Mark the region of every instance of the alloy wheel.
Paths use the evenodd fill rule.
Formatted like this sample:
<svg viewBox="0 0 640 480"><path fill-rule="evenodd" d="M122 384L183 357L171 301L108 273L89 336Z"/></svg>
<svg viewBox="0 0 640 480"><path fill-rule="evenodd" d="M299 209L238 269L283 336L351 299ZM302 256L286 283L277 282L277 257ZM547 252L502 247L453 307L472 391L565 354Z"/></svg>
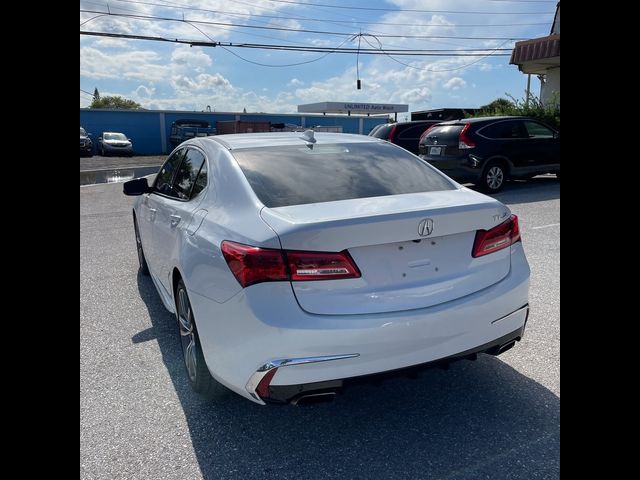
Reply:
<svg viewBox="0 0 640 480"><path fill-rule="evenodd" d="M137 224L137 220L134 224L135 236L137 253L139 261L140 266L142 267L144 263L144 257L141 240Z"/></svg>
<svg viewBox="0 0 640 480"><path fill-rule="evenodd" d="M487 172L486 177L486 184L491 190L495 190L499 188L502 184L504 180L504 173L501 167L496 165L491 167Z"/></svg>
<svg viewBox="0 0 640 480"><path fill-rule="evenodd" d="M193 322L193 315L188 297L185 290L182 288L178 290L178 319L182 346L185 364L190 380L195 382L197 373L197 347Z"/></svg>

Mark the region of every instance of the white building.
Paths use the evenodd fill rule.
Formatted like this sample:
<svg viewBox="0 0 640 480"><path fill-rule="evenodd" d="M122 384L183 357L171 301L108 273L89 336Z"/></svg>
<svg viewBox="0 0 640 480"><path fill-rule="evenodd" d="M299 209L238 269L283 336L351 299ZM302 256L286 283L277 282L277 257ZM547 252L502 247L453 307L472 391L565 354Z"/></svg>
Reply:
<svg viewBox="0 0 640 480"><path fill-rule="evenodd" d="M560 83L560 2L558 2L553 24L549 36L516 42L509 63L517 65L520 71L529 75L536 74L541 83L540 94L540 99L545 106L556 98L559 103Z"/></svg>

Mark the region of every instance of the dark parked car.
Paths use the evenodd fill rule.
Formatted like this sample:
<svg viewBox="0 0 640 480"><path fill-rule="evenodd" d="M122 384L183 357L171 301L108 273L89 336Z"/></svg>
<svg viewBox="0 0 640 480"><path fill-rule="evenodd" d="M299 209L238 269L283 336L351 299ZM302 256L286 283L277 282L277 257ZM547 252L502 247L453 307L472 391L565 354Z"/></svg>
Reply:
<svg viewBox="0 0 640 480"><path fill-rule="evenodd" d="M88 134L83 127L80 127L80 156L86 155L87 156L93 156L93 143L90 137L91 134Z"/></svg>
<svg viewBox="0 0 640 480"><path fill-rule="evenodd" d="M439 120L432 120L428 121L418 121L391 123L385 124L374 128L368 135L389 141L417 155L418 153L418 146L420 138L423 132L433 125L439 123Z"/></svg>
<svg viewBox="0 0 640 480"><path fill-rule="evenodd" d="M502 189L506 180L511 178L528 179L538 174L553 173L560 177L560 143L559 132L537 120L526 117L505 116L469 118L438 123L423 134L419 144L419 156L444 173L457 181L474 183L484 190L490 192L496 192Z"/></svg>
<svg viewBox="0 0 640 480"><path fill-rule="evenodd" d="M171 131L169 139L172 146L174 147L191 138L208 136L217 134L216 128L211 126L209 122L205 120L195 119L180 119L173 122L171 127Z"/></svg>

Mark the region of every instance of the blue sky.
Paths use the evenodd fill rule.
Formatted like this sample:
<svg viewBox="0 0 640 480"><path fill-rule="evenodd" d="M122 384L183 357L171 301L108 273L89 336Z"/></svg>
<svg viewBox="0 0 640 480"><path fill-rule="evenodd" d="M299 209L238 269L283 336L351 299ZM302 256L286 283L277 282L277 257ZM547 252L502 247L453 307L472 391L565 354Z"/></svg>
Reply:
<svg viewBox="0 0 640 480"><path fill-rule="evenodd" d="M233 0L80 0L80 30L160 37L205 42L267 44L306 47L357 47L373 49L380 53L401 49L439 50L443 53L465 53L473 56L444 56L362 55L336 53L298 52L230 47L195 47L173 43L80 35L80 107L88 106L95 87L103 95L120 95L134 100L149 109L196 110L232 111L294 113L298 104L331 101L394 103L409 103L409 111L446 107L478 107L508 93L522 99L526 86L526 76L509 63L509 56L496 56L497 48L512 48L515 38L531 38L548 35L553 21L556 2L540 0L355 0ZM539 81L532 77L532 91L539 92ZM363 89L355 89L358 72ZM308 61L303 65L281 66ZM250 62L279 66L261 66ZM81 10L114 14L88 13Z"/></svg>

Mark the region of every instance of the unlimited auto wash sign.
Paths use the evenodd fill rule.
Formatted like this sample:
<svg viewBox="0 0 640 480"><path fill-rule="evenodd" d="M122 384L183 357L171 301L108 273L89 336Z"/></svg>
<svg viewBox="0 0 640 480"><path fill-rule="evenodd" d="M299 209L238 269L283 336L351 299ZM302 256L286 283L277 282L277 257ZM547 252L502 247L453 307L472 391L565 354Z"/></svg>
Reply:
<svg viewBox="0 0 640 480"><path fill-rule="evenodd" d="M343 108L348 111L356 113L364 112L367 113L391 113L401 111L408 111L408 108L404 110L399 110L396 108L402 105L382 104L377 104L359 103L355 104L349 103L345 103Z"/></svg>
<svg viewBox="0 0 640 480"><path fill-rule="evenodd" d="M379 114L399 112L408 112L408 104L389 104L367 103L332 102L321 102L319 103L300 105L298 107L298 112L303 113L342 113L365 114Z"/></svg>

